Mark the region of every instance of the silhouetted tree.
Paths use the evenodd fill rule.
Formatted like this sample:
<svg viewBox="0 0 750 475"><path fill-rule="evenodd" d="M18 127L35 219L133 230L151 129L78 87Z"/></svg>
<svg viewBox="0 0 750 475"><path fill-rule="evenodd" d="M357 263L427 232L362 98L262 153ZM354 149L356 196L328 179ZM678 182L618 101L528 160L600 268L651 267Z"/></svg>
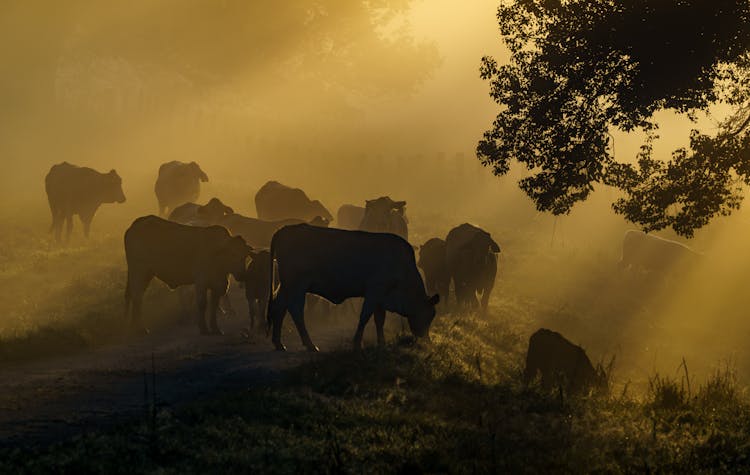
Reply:
<svg viewBox="0 0 750 475"><path fill-rule="evenodd" d="M576 202L586 200L596 183L612 184L625 192L613 205L615 211L648 231L671 227L679 234L689 236L716 215L728 215L742 201L742 185L750 183L750 3L746 0L625 0L511 0L499 7L497 16L504 42L511 54L510 63L500 65L491 57L482 58L481 77L490 82L490 94L502 109L476 149L479 159L497 175L506 174L513 158L526 165L532 174L518 183L540 210L560 214L568 213ZM655 112L670 109L695 121L697 112L706 112L717 103L729 104L735 112L720 125L716 135L707 135L697 130L691 131L689 149L677 149L667 161L654 158L652 153L658 125L653 118ZM647 133L635 164L615 162L610 144L612 130Z"/></svg>

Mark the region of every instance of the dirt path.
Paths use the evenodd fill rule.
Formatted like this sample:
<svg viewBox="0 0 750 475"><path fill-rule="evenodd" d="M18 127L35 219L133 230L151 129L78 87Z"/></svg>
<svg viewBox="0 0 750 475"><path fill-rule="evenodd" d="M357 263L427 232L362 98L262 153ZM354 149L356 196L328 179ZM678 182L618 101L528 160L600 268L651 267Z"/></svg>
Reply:
<svg viewBox="0 0 750 475"><path fill-rule="evenodd" d="M280 371L310 360L315 356L303 350L296 333L287 327L283 338L289 349L286 353L273 351L269 340L262 334L252 337L250 341L239 335L246 319L234 318L221 323L225 336L200 336L193 325L185 324L158 333L136 338L130 342L72 356L0 368L0 446L14 446L53 442L75 434L103 427L144 414L144 379L151 392L152 354L155 368L157 402L168 407L202 398L222 390L246 388L269 383L279 376ZM315 342L325 352L348 345L356 322L352 322L310 330Z"/></svg>

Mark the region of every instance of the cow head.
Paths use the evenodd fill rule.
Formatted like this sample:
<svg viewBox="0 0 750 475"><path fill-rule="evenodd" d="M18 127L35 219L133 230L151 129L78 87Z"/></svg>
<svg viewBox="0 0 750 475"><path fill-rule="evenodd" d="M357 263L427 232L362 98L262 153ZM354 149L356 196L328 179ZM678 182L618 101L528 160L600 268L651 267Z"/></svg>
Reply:
<svg viewBox="0 0 750 475"><path fill-rule="evenodd" d="M244 280L247 259L251 254L253 248L249 247L241 236L234 236L227 239L219 249L216 255L216 262L221 266L222 270L232 274L238 281Z"/></svg>
<svg viewBox="0 0 750 475"><path fill-rule="evenodd" d="M189 163L189 165L192 175L197 178L202 182L208 182L209 180L206 174L195 161Z"/></svg>
<svg viewBox="0 0 750 475"><path fill-rule="evenodd" d="M410 329L414 336L420 338L429 338L429 329L436 313L435 307L439 302L439 295L436 294L432 296L420 301L416 307L416 310L414 314L407 317Z"/></svg>
<svg viewBox="0 0 750 475"><path fill-rule="evenodd" d="M323 217L319 216L315 216L312 220L309 221L309 224L314 226L323 227L328 227L330 223L330 220L328 220Z"/></svg>
<svg viewBox="0 0 750 475"><path fill-rule="evenodd" d="M196 212L197 216L211 223L218 222L219 219L226 215L233 214L234 212L232 208L225 205L217 198L212 198L206 205L200 206Z"/></svg>
<svg viewBox="0 0 750 475"><path fill-rule="evenodd" d="M113 169L104 176L103 201L109 203L115 202L120 203L125 203L126 198L122 189L122 180L115 170Z"/></svg>
<svg viewBox="0 0 750 475"><path fill-rule="evenodd" d="M310 201L311 213L312 215L321 217L329 222L333 221L333 217L329 211L323 206L321 202L317 200Z"/></svg>

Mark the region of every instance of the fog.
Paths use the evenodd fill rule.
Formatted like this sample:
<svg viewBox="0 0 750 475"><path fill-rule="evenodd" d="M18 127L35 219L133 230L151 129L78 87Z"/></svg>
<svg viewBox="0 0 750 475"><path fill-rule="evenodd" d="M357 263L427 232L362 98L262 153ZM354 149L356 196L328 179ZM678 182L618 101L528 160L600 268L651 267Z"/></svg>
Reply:
<svg viewBox="0 0 750 475"><path fill-rule="evenodd" d="M92 242L84 243L77 221L73 247L110 246L111 267L122 269L121 234L135 217L158 212L153 189L159 164L173 160L198 162L211 179L202 187L201 202L216 195L241 213L254 216L253 196L261 185L270 179L303 189L334 213L340 205L385 195L407 202L412 244L418 245L466 221L490 231L503 248L490 318L517 319L524 328L547 326L584 345L595 360L616 354L620 380L644 380L652 369L675 371L682 357L700 374L706 374L723 359L733 359L745 382L750 356L746 348L748 295L744 290L749 262L745 243L750 221L744 210L711 223L687 244L707 256L698 267L676 271L667 279L621 275L616 270L624 231L633 227L610 210L617 193L603 186L568 216L555 217L538 213L515 184L525 171L515 166L507 177L494 177L474 156L475 145L497 112L478 71L482 55L506 58L495 20L496 0L461 3L444 0L356 2L345 0L279 2L138 0L119 4L78 0L61 3L41 1L5 1L0 19L0 215L7 219L0 229L0 276L31 304L13 303L2 328L9 328L32 308L36 324L43 324L50 299L64 298L66 290L50 291L67 279L80 279L100 270L102 263L83 259L60 270L40 265L12 247L38 245L45 251L55 252L47 231L50 220L43 183L50 166L63 161L121 174L127 203L101 206L94 220ZM711 127L716 118L703 117L697 125L667 113L662 116L656 153L665 156L685 142L690 127ZM616 158L631 161L642 138L614 133Z"/></svg>

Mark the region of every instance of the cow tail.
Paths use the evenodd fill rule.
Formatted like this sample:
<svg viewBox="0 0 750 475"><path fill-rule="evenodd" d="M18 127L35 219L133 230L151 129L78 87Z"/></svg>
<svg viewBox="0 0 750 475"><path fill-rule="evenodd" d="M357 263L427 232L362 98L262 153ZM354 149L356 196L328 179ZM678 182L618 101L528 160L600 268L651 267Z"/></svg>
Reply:
<svg viewBox="0 0 750 475"><path fill-rule="evenodd" d="M274 271L275 249L276 234L274 234L272 238L269 253L270 251L269 281L269 292L266 313L266 333L269 337L272 326L272 310L274 303Z"/></svg>

